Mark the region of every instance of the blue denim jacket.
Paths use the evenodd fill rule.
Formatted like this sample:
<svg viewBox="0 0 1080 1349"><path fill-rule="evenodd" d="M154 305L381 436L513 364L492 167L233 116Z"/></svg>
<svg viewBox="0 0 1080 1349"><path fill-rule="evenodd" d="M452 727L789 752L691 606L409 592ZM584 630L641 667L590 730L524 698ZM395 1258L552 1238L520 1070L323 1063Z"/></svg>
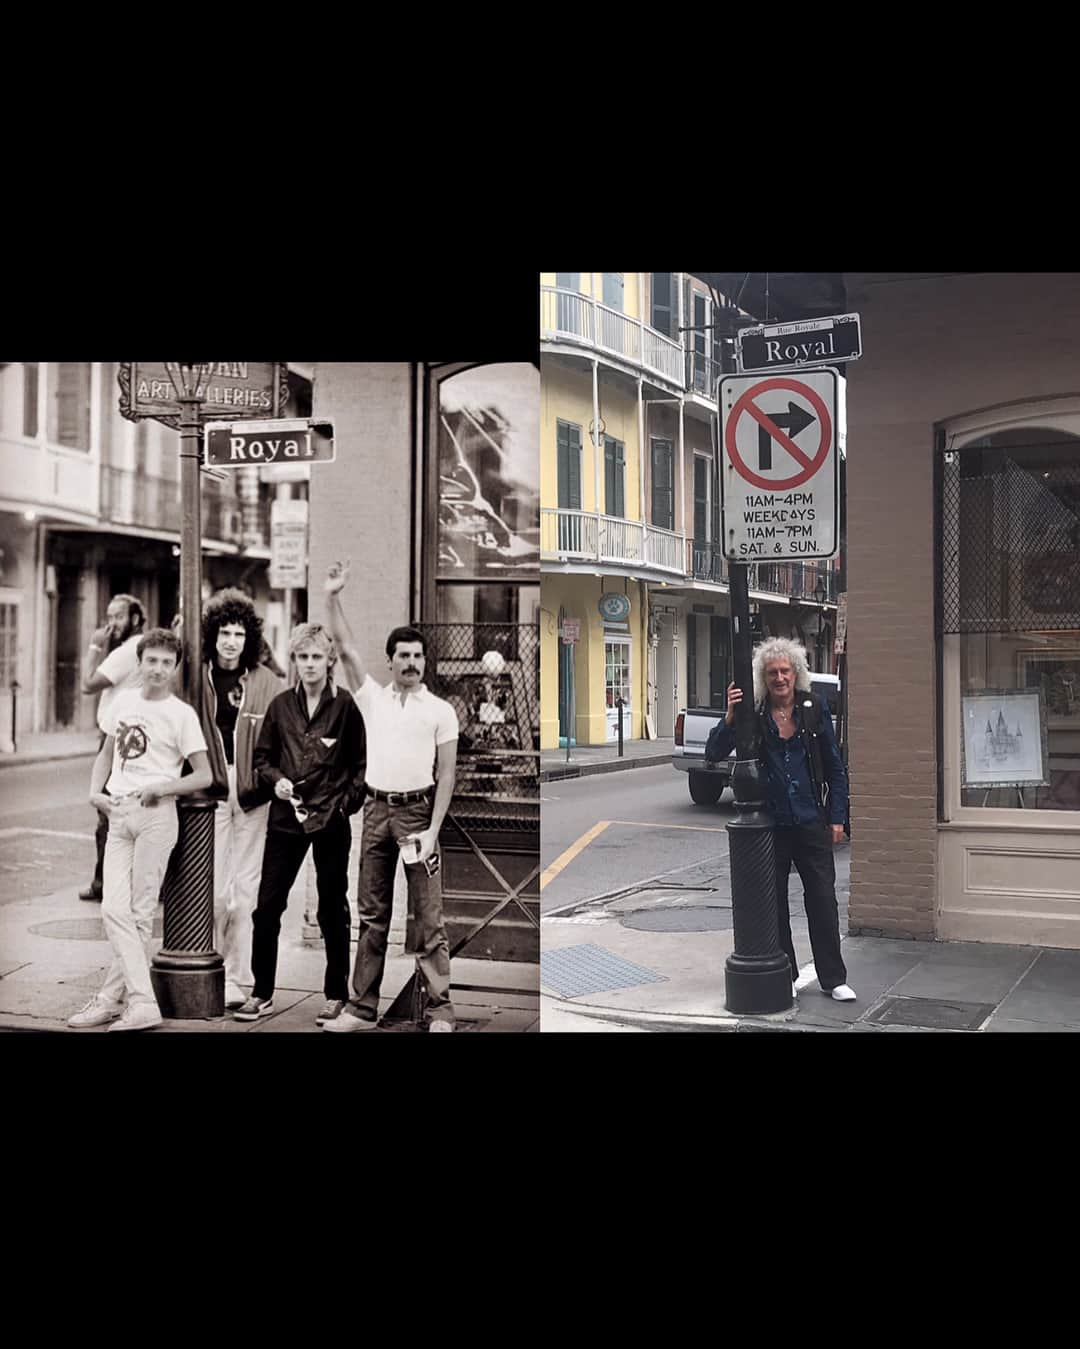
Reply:
<svg viewBox="0 0 1080 1349"><path fill-rule="evenodd" d="M801 727L801 704L811 695L803 690L796 690L794 717L797 731L789 740L783 740L770 713L764 710L758 714L762 735L762 762L766 771L768 802L776 824L782 827L822 823L824 813L816 800L806 750L798 732ZM823 771L829 786L826 823L843 824L846 818L848 801L847 776L828 709L820 700L816 698L820 731L819 738ZM736 726L727 727L722 719L710 734L705 757L717 763L727 757L736 744Z"/></svg>

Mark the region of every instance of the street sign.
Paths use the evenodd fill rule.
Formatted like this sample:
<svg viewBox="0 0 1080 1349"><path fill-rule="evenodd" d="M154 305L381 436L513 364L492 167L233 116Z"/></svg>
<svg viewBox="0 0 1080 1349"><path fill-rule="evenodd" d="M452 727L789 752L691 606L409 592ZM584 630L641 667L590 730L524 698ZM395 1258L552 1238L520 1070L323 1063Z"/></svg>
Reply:
<svg viewBox="0 0 1080 1349"><path fill-rule="evenodd" d="M849 314L798 322L758 326L741 330L737 336L737 358L740 371L795 369L803 367L858 359L861 354L861 338L859 314Z"/></svg>
<svg viewBox="0 0 1080 1349"><path fill-rule="evenodd" d="M207 466L228 467L277 464L300 465L316 462L332 462L335 458L334 425L330 419L277 419L250 423L208 422L205 428L205 462Z"/></svg>
<svg viewBox="0 0 1080 1349"><path fill-rule="evenodd" d="M273 501L271 507L271 554L269 584L272 589L305 588L307 581L308 504L306 500L292 498Z"/></svg>
<svg viewBox="0 0 1080 1349"><path fill-rule="evenodd" d="M284 362L221 362L213 365L202 411L203 416L228 415L231 420L276 417L284 410L288 397L287 369ZM165 363L120 363L118 370L118 380L121 389L120 412L128 420L151 418L174 427L179 426L179 406Z"/></svg>
<svg viewBox="0 0 1080 1349"><path fill-rule="evenodd" d="M723 550L729 561L797 561L834 556L838 545L838 482L837 429L842 419L843 379L834 368L822 368L788 376L735 375L722 377L718 387L723 468L721 473Z"/></svg>
<svg viewBox="0 0 1080 1349"><path fill-rule="evenodd" d="M580 619L563 618L562 622L561 633L563 644L574 644L580 640Z"/></svg>

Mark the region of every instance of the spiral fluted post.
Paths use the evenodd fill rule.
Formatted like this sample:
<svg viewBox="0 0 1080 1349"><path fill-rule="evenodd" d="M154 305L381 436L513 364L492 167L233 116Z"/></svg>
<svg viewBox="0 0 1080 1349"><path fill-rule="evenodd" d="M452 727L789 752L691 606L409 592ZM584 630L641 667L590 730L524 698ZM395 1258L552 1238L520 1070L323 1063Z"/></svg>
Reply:
<svg viewBox="0 0 1080 1349"><path fill-rule="evenodd" d="M759 733L753 695L747 573L745 564L729 563L729 579L733 635L734 678L744 694L736 709L736 764L731 778L737 815L728 826L735 951L725 961L726 1009L734 1013L762 1014L786 1011L792 1007L792 974L788 957L779 947L776 903L773 822L766 808L765 776L759 762Z"/></svg>

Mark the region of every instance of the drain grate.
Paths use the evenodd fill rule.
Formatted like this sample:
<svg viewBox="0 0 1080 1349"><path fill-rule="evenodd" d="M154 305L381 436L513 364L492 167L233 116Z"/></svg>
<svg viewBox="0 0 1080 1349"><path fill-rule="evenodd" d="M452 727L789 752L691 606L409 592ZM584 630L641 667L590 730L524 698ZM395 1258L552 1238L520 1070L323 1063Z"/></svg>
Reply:
<svg viewBox="0 0 1080 1349"><path fill-rule="evenodd" d="M56 939L72 940L102 941L107 940L103 922L100 918L88 918L84 919L70 919L50 921L31 926L28 930L34 934ZM163 935L162 918L155 918L153 926L153 936L158 937Z"/></svg>
<svg viewBox="0 0 1080 1349"><path fill-rule="evenodd" d="M564 997L570 997L657 982L667 981L665 976L618 958L594 943L576 946L541 952L541 984Z"/></svg>
<svg viewBox="0 0 1080 1349"><path fill-rule="evenodd" d="M643 910L621 915L619 921L623 927L638 930L660 932L698 932L731 929L733 925L733 916L731 910L712 906L681 906L663 909Z"/></svg>
<svg viewBox="0 0 1080 1349"><path fill-rule="evenodd" d="M884 1025L901 1025L932 1029L955 1030L976 1030L995 1009L995 1004L987 1004L892 996L883 1000L882 1004L867 1015L863 1020Z"/></svg>

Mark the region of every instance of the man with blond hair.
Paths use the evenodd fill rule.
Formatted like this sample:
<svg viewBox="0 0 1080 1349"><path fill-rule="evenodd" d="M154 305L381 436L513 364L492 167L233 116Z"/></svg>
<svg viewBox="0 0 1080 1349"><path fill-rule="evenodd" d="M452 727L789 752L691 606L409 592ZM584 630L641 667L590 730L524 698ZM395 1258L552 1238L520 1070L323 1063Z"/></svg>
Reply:
<svg viewBox="0 0 1080 1349"><path fill-rule="evenodd" d="M855 1000L842 956L832 848L842 841L848 801L847 776L826 705L813 693L805 648L788 638L770 638L755 648L753 659L754 698L760 733L760 761L765 773L769 808L773 816L777 914L780 943L791 964L793 986L800 973L791 934L788 900L788 879L793 862L804 884L804 902L815 969L821 990L837 1001ZM733 682L728 688L726 717L711 731L704 755L709 762L722 762L735 746L735 709L742 700L742 690Z"/></svg>
<svg viewBox="0 0 1080 1349"><path fill-rule="evenodd" d="M235 1013L236 1020L253 1021L272 1013L280 928L290 892L310 846L313 852L318 896L317 918L327 951L324 990L327 1003L315 1020L319 1027L342 1013L348 998L350 919L347 897L347 872L351 841L349 818L364 802L365 740L363 720L349 692L334 685L335 645L329 632L320 624L306 622L293 629L288 650L298 676L295 686L278 694L269 705L253 756L254 773L273 793L253 927L252 966L253 993Z"/></svg>

